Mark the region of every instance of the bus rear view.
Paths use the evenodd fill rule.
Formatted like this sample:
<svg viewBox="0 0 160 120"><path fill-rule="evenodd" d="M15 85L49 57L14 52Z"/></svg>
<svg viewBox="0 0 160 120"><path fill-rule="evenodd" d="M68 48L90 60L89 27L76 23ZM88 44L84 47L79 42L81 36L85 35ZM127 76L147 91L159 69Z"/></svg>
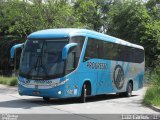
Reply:
<svg viewBox="0 0 160 120"><path fill-rule="evenodd" d="M92 31L83 29L67 29L51 29L39 31L33 33L29 35L25 43L21 45L22 49L19 72L18 91L20 95L38 96L43 97L44 100L48 100L51 98L63 98L80 97L81 102L85 102L86 96L111 93L116 93L121 95L130 96L133 90L137 90L142 88L143 84L144 68L144 51L143 47L129 43L119 39L106 35Z"/></svg>

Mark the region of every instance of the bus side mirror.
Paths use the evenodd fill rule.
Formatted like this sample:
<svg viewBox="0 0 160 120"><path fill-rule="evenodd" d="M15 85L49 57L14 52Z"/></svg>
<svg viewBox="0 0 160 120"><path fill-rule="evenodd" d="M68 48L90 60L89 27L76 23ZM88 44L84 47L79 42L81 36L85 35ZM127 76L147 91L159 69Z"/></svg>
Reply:
<svg viewBox="0 0 160 120"><path fill-rule="evenodd" d="M24 43L20 44L17 44L13 46L12 47L10 51L10 58L13 59L15 55L16 52L15 52L17 48L21 48L21 50L24 46Z"/></svg>
<svg viewBox="0 0 160 120"><path fill-rule="evenodd" d="M62 60L66 60L68 55L68 53L70 49L70 48L75 47L79 44L76 43L70 43L66 45L65 46L62 51Z"/></svg>

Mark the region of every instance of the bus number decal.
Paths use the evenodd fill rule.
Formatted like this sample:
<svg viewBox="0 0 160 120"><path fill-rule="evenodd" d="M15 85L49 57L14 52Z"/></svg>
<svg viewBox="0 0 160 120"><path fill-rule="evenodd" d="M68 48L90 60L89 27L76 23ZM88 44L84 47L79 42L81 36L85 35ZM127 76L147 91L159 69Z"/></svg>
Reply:
<svg viewBox="0 0 160 120"><path fill-rule="evenodd" d="M91 62L87 62L87 67L91 69L107 69L107 64L105 63L99 63Z"/></svg>

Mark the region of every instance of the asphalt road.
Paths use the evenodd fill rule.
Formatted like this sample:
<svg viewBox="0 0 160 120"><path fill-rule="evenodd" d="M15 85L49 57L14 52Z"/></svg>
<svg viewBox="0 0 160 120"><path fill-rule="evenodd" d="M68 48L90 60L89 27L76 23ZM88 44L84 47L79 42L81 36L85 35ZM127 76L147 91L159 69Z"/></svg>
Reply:
<svg viewBox="0 0 160 120"><path fill-rule="evenodd" d="M138 91L133 92L133 96L129 98L121 98L114 94L96 96L87 98L87 103L79 103L77 99L54 99L48 102L43 101L43 99L39 97L21 96L17 93L17 88L15 87L9 87L2 85L0 85L0 113L21 114L69 114L78 115L85 114L81 117L86 117L88 113L89 114L156 114L158 113L142 105L142 99L145 92L145 88L142 89Z"/></svg>

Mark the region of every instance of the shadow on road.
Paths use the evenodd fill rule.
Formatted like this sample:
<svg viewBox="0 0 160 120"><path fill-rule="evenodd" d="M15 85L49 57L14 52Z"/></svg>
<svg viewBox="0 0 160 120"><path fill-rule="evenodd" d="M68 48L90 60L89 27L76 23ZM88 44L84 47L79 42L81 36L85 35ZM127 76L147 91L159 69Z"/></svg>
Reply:
<svg viewBox="0 0 160 120"><path fill-rule="evenodd" d="M6 108L19 108L28 109L36 107L45 106L63 105L72 104L81 104L77 98L60 99L52 99L49 101L43 101L43 99L41 98L33 98L29 99L19 99L15 100L5 101L0 102L0 109L1 107ZM96 96L88 97L86 101L88 102L86 103L92 103L100 101L104 101L105 99L105 101L115 99L121 99L122 97L117 96L119 95L113 94L110 94L106 95L100 95ZM138 96L136 95L132 95L132 97Z"/></svg>

